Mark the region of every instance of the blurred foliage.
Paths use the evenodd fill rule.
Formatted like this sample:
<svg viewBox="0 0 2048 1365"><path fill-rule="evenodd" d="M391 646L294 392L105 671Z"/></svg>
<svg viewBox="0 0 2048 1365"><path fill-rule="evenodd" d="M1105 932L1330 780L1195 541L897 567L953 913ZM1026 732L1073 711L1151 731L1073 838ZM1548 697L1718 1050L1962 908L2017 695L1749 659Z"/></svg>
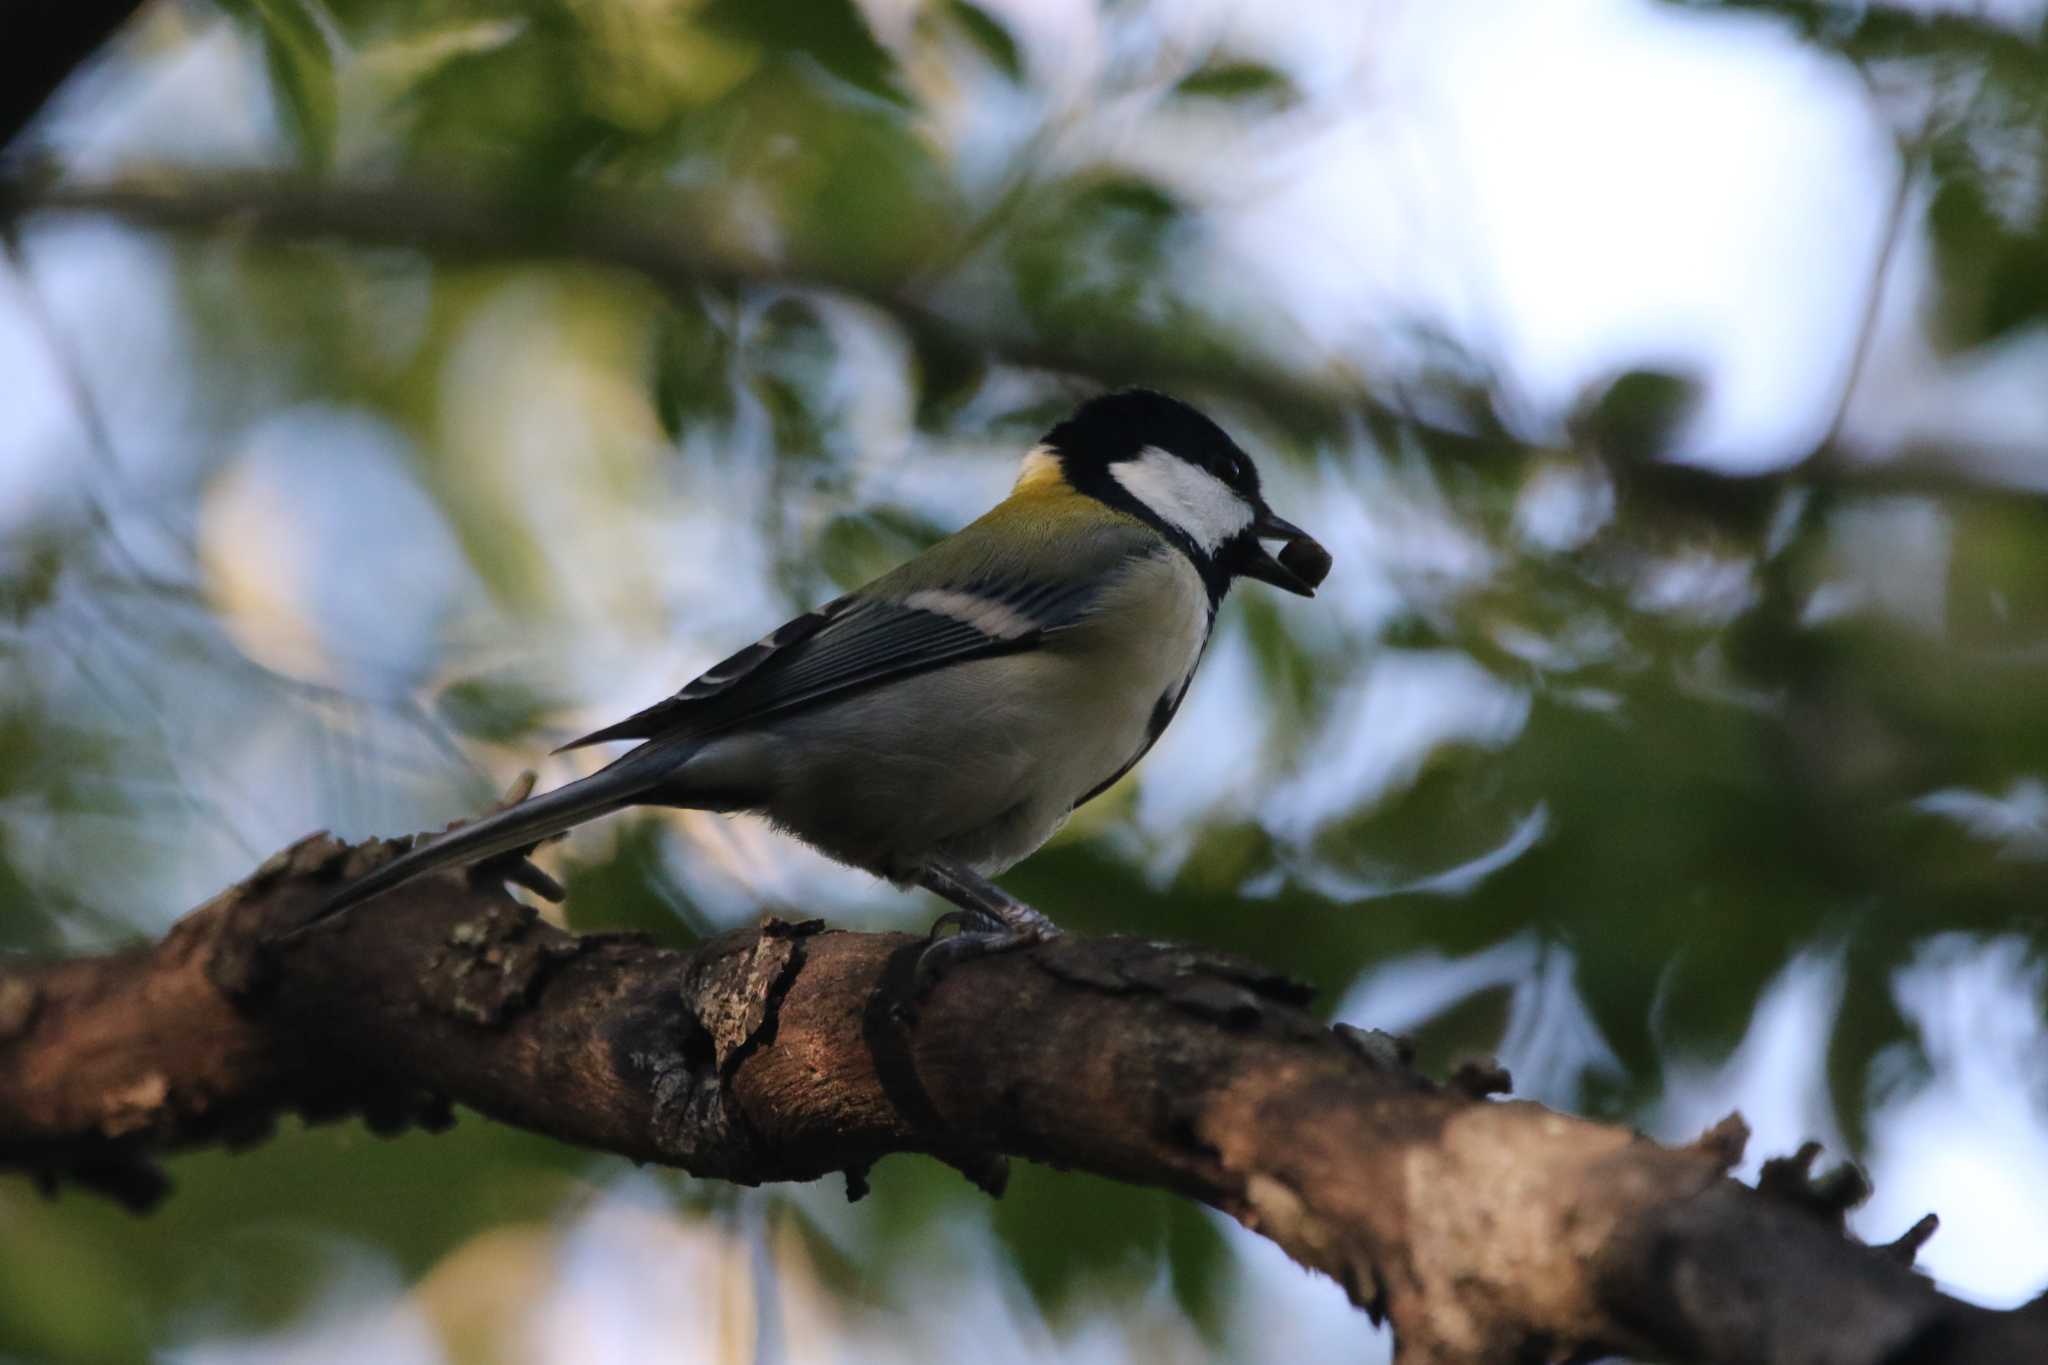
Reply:
<svg viewBox="0 0 2048 1365"><path fill-rule="evenodd" d="M803 284L655 283L596 262L480 263L462 255L207 235L168 246L174 361L122 381L0 545L0 946L74 951L154 928L312 823L385 834L453 819L615 702L639 704L782 619L909 556L995 495L1017 453L1097 377L1220 376L1201 398L1258 452L1283 511L1331 535L1338 571L1314 607L1247 591L1231 604L1198 694L1158 755L1007 881L1075 930L1167 932L1252 956L1320 986L1327 1009L1379 967L1476 956L1523 936L1569 961L1574 993L1618 1062L1545 1099L1624 1119L1656 1104L1674 1064L1727 1056L1794 955L1840 947L1846 984L1827 1056L1834 1112L1860 1144L1879 1059L1917 1044L1886 983L1935 931L2024 935L2037 951L2048 828L2026 825L2025 782L2048 771L2048 513L2040 499L1942 477L1886 488L1815 467L1744 481L1662 465L1704 382L1641 356L1554 423L1565 449L1506 437L1499 380L1420 318L1391 321L1426 359L1400 403L1260 405L1273 366L1210 256L1202 204L1140 157L1068 135L1087 109L1059 109L992 154L963 129L977 104L1038 99L1054 73L994 7L949 0L874 23L849 0L234 0L221 6L266 82L284 164L322 175L477 186L543 224L587 193L645 195L691 240L792 272ZM339 1245L380 1256L415 1281L502 1225L558 1219L616 1166L469 1118L449 1136L378 1142L350 1128L294 1132L245 1154L180 1157L177 1194L149 1220L0 1183L0 1355L109 1360L290 1321L310 1305ZM1956 353L2037 332L2048 312L2048 63L2042 31L1864 5L1738 5L1863 75L1920 180L1906 226L1932 244L1941 345ZM1213 1345L1227 1332L1230 1256L1217 1222L1169 1196L1024 1166L994 1207L939 1164L900 1160L842 1222L807 1191L748 1198L676 1179L662 1189L720 1227L760 1207L800 1228L814 1274L846 1302L915 1304L924 1269L897 1272L949 1217L990 1229L1024 1288L1057 1319L1095 1295L1163 1283ZM680 943L789 900L853 923L921 924L928 906L831 875L722 826L631 817L560 851L577 929L639 928ZM1305 87L1263 55L1172 44L1152 65L1113 53L1094 98L1251 122L1299 111ZM265 422L368 416L376 452L326 451L336 483L220 511L245 474L266 469ZM1414 1027L1427 1066L1503 1047L1521 982L1493 982L1449 999ZM372 463L424 501L454 568L358 549L388 514L348 503ZM315 604L324 583L371 604L336 626ZM1230 716L1197 704L1233 668L1247 680ZM181 11L169 47L198 44L213 12ZM310 630L318 651L266 653L266 639ZM1245 755L1217 774L1174 748ZM813 286L851 279L866 303Z"/></svg>
<svg viewBox="0 0 2048 1365"><path fill-rule="evenodd" d="M585 1158L554 1143L470 1118L443 1135L380 1140L352 1127L288 1128L277 1139L242 1153L199 1153L170 1163L178 1195L146 1219L74 1192L47 1202L21 1181L0 1190L0 1214L11 1248L35 1250L0 1257L0 1351L25 1359L132 1360L205 1338L215 1331L260 1332L286 1325L321 1295L338 1251L373 1245L406 1277L421 1276L481 1227L555 1215L578 1190Z"/></svg>
<svg viewBox="0 0 2048 1365"><path fill-rule="evenodd" d="M1022 80L1026 74L1020 49L1006 27L985 9L966 0L954 0L945 9L946 15L964 31L1003 75L1014 81Z"/></svg>
<svg viewBox="0 0 2048 1365"><path fill-rule="evenodd" d="M333 54L314 6L295 0L231 0L226 7L259 35L278 109L307 169L322 170L333 161L338 121L338 107Z"/></svg>

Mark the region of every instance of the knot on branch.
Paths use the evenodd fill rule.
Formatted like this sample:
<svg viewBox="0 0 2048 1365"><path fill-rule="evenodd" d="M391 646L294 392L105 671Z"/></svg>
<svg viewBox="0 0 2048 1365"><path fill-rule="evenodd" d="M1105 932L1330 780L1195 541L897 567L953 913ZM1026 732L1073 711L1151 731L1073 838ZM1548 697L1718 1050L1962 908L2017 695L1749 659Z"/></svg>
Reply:
<svg viewBox="0 0 2048 1365"><path fill-rule="evenodd" d="M1844 1228L1848 1212L1868 1199L1873 1190L1866 1174L1852 1162L1844 1162L1816 1176L1813 1168L1823 1146L1817 1141L1806 1141L1791 1155L1766 1159L1761 1169L1756 1187L1760 1193L1807 1213L1835 1231Z"/></svg>
<svg viewBox="0 0 2048 1365"><path fill-rule="evenodd" d="M1854 1162L1845 1162L1817 1175L1812 1171L1823 1145L1808 1140L1791 1155L1769 1159L1762 1165L1757 1184L1758 1192L1810 1216L1828 1228L1846 1235L1846 1214L1869 1198L1874 1190L1866 1173ZM1892 1242L1872 1246L1878 1254L1900 1265L1912 1266L1919 1252L1939 1228L1939 1218L1930 1211Z"/></svg>
<svg viewBox="0 0 2048 1365"><path fill-rule="evenodd" d="M1892 1242L1873 1247L1880 1256L1902 1266L1912 1266L1920 1250L1940 1227L1940 1221L1937 1215L1931 1212L1925 1215Z"/></svg>
<svg viewBox="0 0 2048 1365"><path fill-rule="evenodd" d="M1739 1111L1732 1111L1694 1140L1689 1149L1709 1158L1720 1173L1726 1174L1740 1164L1752 1132Z"/></svg>
<svg viewBox="0 0 2048 1365"><path fill-rule="evenodd" d="M513 901L499 899L485 902L475 913L452 924L442 945L423 959L420 968L420 997L450 1017L485 1026L498 1026L535 997L553 965L582 953L586 941L541 929L537 914Z"/></svg>
<svg viewBox="0 0 2048 1365"><path fill-rule="evenodd" d="M1360 1028L1343 1022L1331 1025L1333 1034L1354 1053L1376 1069L1391 1072L1408 1072L1416 1056L1416 1045L1413 1037L1391 1033L1375 1028Z"/></svg>
<svg viewBox="0 0 2048 1365"><path fill-rule="evenodd" d="M756 932L739 931L703 947L679 982L666 982L642 994L619 1018L609 1040L614 1066L629 1083L645 1086L652 1102L653 1142L665 1156L695 1173L751 1184L787 1173L732 1092L731 1079L748 1056L775 1040L782 1001L802 969L804 942L824 929L823 921L788 922L770 917Z"/></svg>
<svg viewBox="0 0 2048 1365"><path fill-rule="evenodd" d="M746 1173L756 1162L754 1135L720 1075L713 1036L673 993L661 991L625 1010L609 1039L614 1068L630 1089L645 1089L651 1103L648 1138L656 1152L695 1174L721 1177L752 1185L759 1179Z"/></svg>
<svg viewBox="0 0 2048 1365"><path fill-rule="evenodd" d="M749 1052L773 1040L780 1004L801 967L803 941L826 928L823 920L788 922L772 916L763 921L755 938L736 954L704 956L689 977L688 988L696 1004L696 1020L709 1039L718 1078L728 1078Z"/></svg>
<svg viewBox="0 0 2048 1365"><path fill-rule="evenodd" d="M1482 1100L1492 1096L1511 1093L1513 1086L1511 1074L1495 1057L1467 1057L1457 1064L1447 1082L1448 1088L1471 1099Z"/></svg>
<svg viewBox="0 0 2048 1365"><path fill-rule="evenodd" d="M1866 1200L1873 1191L1867 1176L1855 1163L1846 1162L1817 1177L1812 1172L1823 1145L1810 1140L1790 1155L1768 1159L1763 1163L1756 1188L1761 1195L1808 1215L1832 1231L1846 1235L1846 1213ZM1752 1132L1740 1112L1731 1112L1684 1149L1708 1157L1724 1175L1740 1164ZM1911 1266L1923 1246L1939 1228L1939 1217L1929 1212L1893 1241L1871 1247L1881 1256L1903 1266Z"/></svg>

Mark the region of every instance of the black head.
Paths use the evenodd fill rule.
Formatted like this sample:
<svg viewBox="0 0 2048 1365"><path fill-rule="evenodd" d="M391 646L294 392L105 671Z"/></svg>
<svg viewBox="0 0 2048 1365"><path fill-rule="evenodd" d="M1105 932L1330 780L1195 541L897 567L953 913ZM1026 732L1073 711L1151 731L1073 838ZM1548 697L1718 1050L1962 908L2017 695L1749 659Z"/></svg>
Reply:
<svg viewBox="0 0 2048 1365"><path fill-rule="evenodd" d="M1327 557L1309 536L1273 513L1261 495L1258 473L1249 456L1212 420L1183 402L1150 390L1129 389L1089 399L1046 435L1039 450L1058 459L1064 479L1076 489L1149 522L1192 559L1217 599L1236 576L1252 576L1308 597L1321 577L1311 581L1274 558L1260 541L1283 540L1313 549L1288 558L1327 564Z"/></svg>

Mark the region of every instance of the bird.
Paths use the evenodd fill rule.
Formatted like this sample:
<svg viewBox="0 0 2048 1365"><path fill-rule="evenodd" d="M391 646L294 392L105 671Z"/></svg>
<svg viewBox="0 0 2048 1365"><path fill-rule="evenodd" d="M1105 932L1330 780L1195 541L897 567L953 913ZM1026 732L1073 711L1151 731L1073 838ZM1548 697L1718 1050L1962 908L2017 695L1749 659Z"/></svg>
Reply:
<svg viewBox="0 0 2048 1365"><path fill-rule="evenodd" d="M653 705L556 751L631 739L639 744L596 772L430 839L339 889L302 929L435 869L520 854L579 823L638 804L757 815L834 859L908 888L921 885L955 907L934 924L931 955L947 960L1041 942L1060 933L1053 921L991 880L1043 846L1075 810L1112 786L1149 752L1183 703L1231 584L1247 577L1311 598L1331 565L1327 550L1267 505L1253 460L1212 420L1185 402L1149 389L1125 389L1086 399L1026 453L1010 494L992 510L873 581L785 624ZM1277 559L1264 543L1285 542Z"/></svg>

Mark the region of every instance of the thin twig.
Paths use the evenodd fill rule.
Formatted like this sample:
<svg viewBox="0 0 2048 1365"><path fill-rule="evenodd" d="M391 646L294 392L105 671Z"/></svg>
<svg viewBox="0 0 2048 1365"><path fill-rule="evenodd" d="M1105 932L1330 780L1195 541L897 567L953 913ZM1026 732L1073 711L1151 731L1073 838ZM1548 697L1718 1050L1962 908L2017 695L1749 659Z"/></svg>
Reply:
<svg viewBox="0 0 2048 1365"><path fill-rule="evenodd" d="M1837 448L1848 412L1872 351L1895 255L1905 229L1906 211L1918 178L1922 140L1894 139L1899 158L1897 177L1887 216L1884 234L1873 262L1863 311L1831 419L1813 454L1818 458Z"/></svg>

